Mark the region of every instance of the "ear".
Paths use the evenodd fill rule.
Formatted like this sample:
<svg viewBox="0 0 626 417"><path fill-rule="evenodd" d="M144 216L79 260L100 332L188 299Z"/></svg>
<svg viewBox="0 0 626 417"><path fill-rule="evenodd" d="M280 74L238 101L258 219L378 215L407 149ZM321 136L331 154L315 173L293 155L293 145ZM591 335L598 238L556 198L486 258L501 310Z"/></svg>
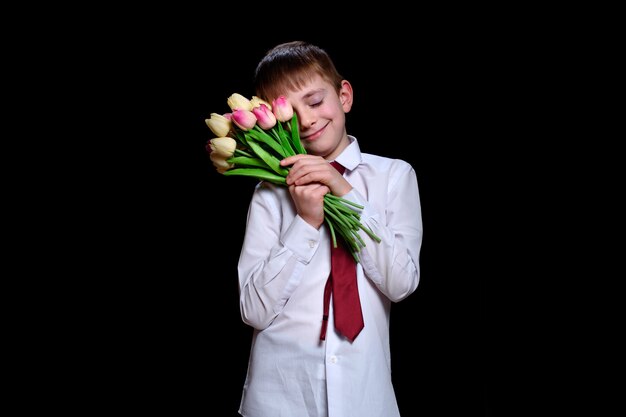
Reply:
<svg viewBox="0 0 626 417"><path fill-rule="evenodd" d="M339 92L339 98L343 109L345 113L348 113L351 109L353 102L353 90L351 84L346 80L342 80Z"/></svg>

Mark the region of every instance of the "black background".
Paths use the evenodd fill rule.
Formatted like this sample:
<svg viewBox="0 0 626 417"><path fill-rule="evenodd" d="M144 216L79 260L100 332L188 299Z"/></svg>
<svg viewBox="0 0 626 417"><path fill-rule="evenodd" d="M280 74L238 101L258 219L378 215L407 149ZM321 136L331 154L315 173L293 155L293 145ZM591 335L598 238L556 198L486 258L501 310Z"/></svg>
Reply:
<svg viewBox="0 0 626 417"><path fill-rule="evenodd" d="M487 234L484 217L491 209L483 200L489 182L483 153L492 135L486 127L499 106L494 101L499 92L490 48L475 37L450 36L444 29L415 38L401 31L380 33L372 28L349 28L336 33L313 31L251 31L249 36L198 26L177 31L164 29L135 34L116 54L115 79L102 76L102 93L116 96L116 103L99 121L117 120L101 152L119 154L98 183L113 197L97 200L105 214L96 231L114 241L96 256L100 298L105 300L95 333L110 335L99 340L99 372L107 382L102 407L132 411L152 410L177 415L236 416L246 370L251 332L240 320L236 268L254 179L221 177L213 168L204 147L212 135L204 121L211 112L225 113L227 96L237 92L251 98L253 71L264 53L277 43L299 39L315 43L330 53L340 73L354 85L354 105L347 117L347 131L359 139L361 151L406 160L415 168L420 188L424 233L420 263L423 276L417 290L409 298L392 306L391 331L392 375L402 416L489 416L487 350L485 338L485 280L487 253L482 247Z"/></svg>

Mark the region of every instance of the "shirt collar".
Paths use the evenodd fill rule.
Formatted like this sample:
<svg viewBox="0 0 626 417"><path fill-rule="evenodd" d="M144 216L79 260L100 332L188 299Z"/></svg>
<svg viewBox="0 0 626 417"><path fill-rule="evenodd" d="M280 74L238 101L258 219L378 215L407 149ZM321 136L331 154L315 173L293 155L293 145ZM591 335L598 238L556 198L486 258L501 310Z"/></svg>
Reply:
<svg viewBox="0 0 626 417"><path fill-rule="evenodd" d="M343 166L350 171L354 170L361 162L362 156L357 140L354 136L348 135L348 139L350 140L350 144L344 150L335 160Z"/></svg>

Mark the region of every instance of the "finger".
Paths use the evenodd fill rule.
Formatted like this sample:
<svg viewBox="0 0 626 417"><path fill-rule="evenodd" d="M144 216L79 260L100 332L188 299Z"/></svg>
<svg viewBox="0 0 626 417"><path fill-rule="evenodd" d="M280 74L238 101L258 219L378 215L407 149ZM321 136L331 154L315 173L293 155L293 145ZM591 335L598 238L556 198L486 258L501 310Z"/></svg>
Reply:
<svg viewBox="0 0 626 417"><path fill-rule="evenodd" d="M287 157L281 160L280 163L281 166L286 166L295 164L297 161L308 156L309 155L303 154L297 154L299 155L295 155Z"/></svg>
<svg viewBox="0 0 626 417"><path fill-rule="evenodd" d="M286 178L287 184L305 185L314 181L318 178L322 178L324 176L319 172L320 170L313 167L308 166L306 167L292 168L290 172Z"/></svg>
<svg viewBox="0 0 626 417"><path fill-rule="evenodd" d="M313 155L305 154L299 154L291 156L285 158L280 162L281 166L294 165L297 163L327 163L322 157Z"/></svg>
<svg viewBox="0 0 626 417"><path fill-rule="evenodd" d="M322 158L308 158L299 160L291 168L287 178L288 182L297 180L311 173L318 173L317 176L321 175L326 178L332 178L333 173L337 171Z"/></svg>
<svg viewBox="0 0 626 417"><path fill-rule="evenodd" d="M319 181L329 186L341 180L342 175L328 163L324 162L321 164L312 164L296 168L292 168L292 172L289 173L289 180L297 185L301 185L307 182Z"/></svg>
<svg viewBox="0 0 626 417"><path fill-rule="evenodd" d="M316 182L325 184L330 181L330 177L328 176L326 172L319 170L309 171L302 175L294 176L290 181L294 184L299 186L311 183L316 183Z"/></svg>

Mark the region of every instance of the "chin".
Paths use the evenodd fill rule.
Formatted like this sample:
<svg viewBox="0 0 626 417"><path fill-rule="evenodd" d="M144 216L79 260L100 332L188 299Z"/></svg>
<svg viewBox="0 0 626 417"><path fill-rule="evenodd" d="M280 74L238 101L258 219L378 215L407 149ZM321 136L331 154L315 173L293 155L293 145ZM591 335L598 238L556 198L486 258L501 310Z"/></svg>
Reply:
<svg viewBox="0 0 626 417"><path fill-rule="evenodd" d="M309 143L306 145L304 147L309 154L320 156L320 155L324 155L327 153L328 149L317 142L313 142L315 143Z"/></svg>

